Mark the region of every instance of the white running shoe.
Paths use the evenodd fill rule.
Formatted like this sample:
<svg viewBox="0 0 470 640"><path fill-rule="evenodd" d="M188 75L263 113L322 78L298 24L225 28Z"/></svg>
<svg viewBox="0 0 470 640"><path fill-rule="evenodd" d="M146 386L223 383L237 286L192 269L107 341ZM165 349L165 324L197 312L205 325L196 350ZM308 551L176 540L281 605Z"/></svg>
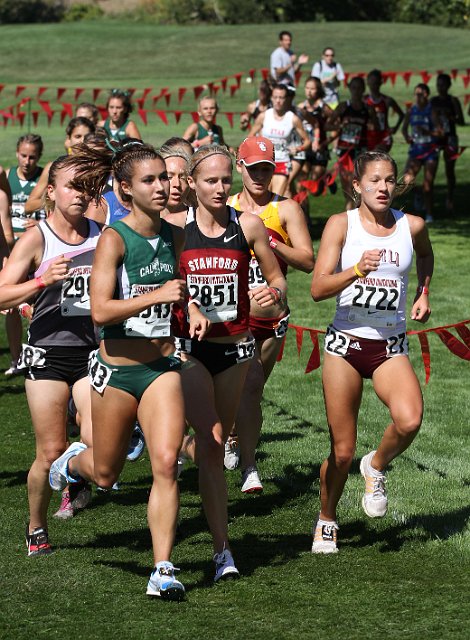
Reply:
<svg viewBox="0 0 470 640"><path fill-rule="evenodd" d="M182 583L175 578L174 571L178 571L170 561L162 561L157 563L150 577L147 587L146 594L148 595L161 597L162 599L180 601L184 599L185 595L185 589Z"/></svg>
<svg viewBox="0 0 470 640"><path fill-rule="evenodd" d="M12 360L10 366L4 373L5 377L10 378L20 375L24 374L24 370L17 367L17 362L16 360Z"/></svg>
<svg viewBox="0 0 470 640"><path fill-rule="evenodd" d="M126 459L131 462L135 461L143 454L145 447L145 438L138 421L136 421L131 437L127 454Z"/></svg>
<svg viewBox="0 0 470 640"><path fill-rule="evenodd" d="M338 552L337 541L337 532L339 528L335 521L329 521L318 519L315 524L313 534L312 553L321 554L332 554Z"/></svg>
<svg viewBox="0 0 470 640"><path fill-rule="evenodd" d="M256 466L250 466L243 472L242 477L242 484L241 491L244 493L261 493L263 490L263 486L260 479Z"/></svg>
<svg viewBox="0 0 470 640"><path fill-rule="evenodd" d="M365 480L365 492L362 499L362 505L365 512L368 516L373 518L378 517L383 517L387 513L388 501L385 485L386 480L384 473L376 470L371 466L371 461L376 451L372 451L362 458L360 464L360 471Z"/></svg>
<svg viewBox="0 0 470 640"><path fill-rule="evenodd" d="M237 468L239 464L240 460L240 450L237 436L229 436L225 444L224 453L224 464L225 468L229 470L233 470Z"/></svg>
<svg viewBox="0 0 470 640"><path fill-rule="evenodd" d="M87 447L83 442L73 442L61 456L52 463L49 474L49 483L52 489L58 491L64 489L67 484L76 482L80 479L71 477L68 472L68 463L70 459L86 449Z"/></svg>
<svg viewBox="0 0 470 640"><path fill-rule="evenodd" d="M225 549L220 553L214 555L213 559L216 564L216 571L214 579L215 584L221 580L238 579L240 576L239 572L235 566L234 561L232 555L230 551Z"/></svg>

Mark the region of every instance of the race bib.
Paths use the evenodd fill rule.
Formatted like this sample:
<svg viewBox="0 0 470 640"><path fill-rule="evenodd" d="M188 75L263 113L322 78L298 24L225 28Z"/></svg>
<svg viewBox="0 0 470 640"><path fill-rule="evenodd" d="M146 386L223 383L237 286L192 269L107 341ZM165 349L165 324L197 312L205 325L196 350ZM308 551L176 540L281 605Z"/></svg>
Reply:
<svg viewBox="0 0 470 640"><path fill-rule="evenodd" d="M397 313L399 305L401 288L400 283L400 279L397 279L397 286L389 286L366 285L356 281L353 286L353 296L351 308L348 317L349 322L373 327L392 328L396 326L397 322Z"/></svg>
<svg viewBox="0 0 470 640"><path fill-rule="evenodd" d="M286 334L288 330L288 326L289 322L290 314L279 320L278 324L275 326L274 330L274 334L276 338L283 338Z"/></svg>
<svg viewBox="0 0 470 640"><path fill-rule="evenodd" d="M88 375L91 386L99 393L102 395L112 375L112 369L101 362L97 358L98 351L97 350L90 352L88 363Z"/></svg>
<svg viewBox="0 0 470 640"><path fill-rule="evenodd" d="M408 352L408 341L406 333L402 333L396 336L393 336L387 339L386 353L387 357L391 357L402 354L407 356Z"/></svg>
<svg viewBox="0 0 470 640"><path fill-rule="evenodd" d="M238 342L233 346L236 348L237 356L236 363L242 363L253 358L255 354L256 344L254 338L250 338L245 341ZM226 355L230 355L234 351L227 350Z"/></svg>
<svg viewBox="0 0 470 640"><path fill-rule="evenodd" d="M427 134L423 134L421 131L421 127L417 127L416 129L413 129L412 134L412 139L414 144L428 144L432 142L432 140L431 135Z"/></svg>
<svg viewBox="0 0 470 640"><path fill-rule="evenodd" d="M325 351L333 355L338 356L346 356L350 342L350 338L345 334L336 330L332 326L328 326L325 338L324 347Z"/></svg>
<svg viewBox="0 0 470 640"><path fill-rule="evenodd" d="M126 335L130 337L141 337L152 338L165 337L171 335L171 328L170 324L172 307L172 303L165 303L163 304L156 304L144 310L137 316L133 316L125 321L124 324ZM162 285L149 285L133 284L131 288L130 298L134 298L147 293L157 290Z"/></svg>
<svg viewBox="0 0 470 640"><path fill-rule="evenodd" d="M249 289L253 289L262 286L267 286L267 283L264 277L259 264L256 258L251 258L249 266L248 279Z"/></svg>
<svg viewBox="0 0 470 640"><path fill-rule="evenodd" d="M17 369L23 369L33 367L40 368L44 368L46 365L45 357L46 353L45 349L26 344L22 344L22 349L17 365Z"/></svg>
<svg viewBox="0 0 470 640"><path fill-rule="evenodd" d="M232 321L236 319L237 315L238 283L238 274L234 273L215 275L193 275L189 274L187 277L187 284L191 299L196 299L200 304L200 309L209 320L214 323Z"/></svg>
<svg viewBox="0 0 470 640"><path fill-rule="evenodd" d="M67 279L63 281L61 292L61 301L60 303L62 316L90 316L90 285L89 280L91 272L91 266L77 266L70 269L67 275Z"/></svg>
<svg viewBox="0 0 470 640"><path fill-rule="evenodd" d="M360 143L362 130L362 126L359 124L350 123L346 123L341 131L340 140L345 143L356 146Z"/></svg>

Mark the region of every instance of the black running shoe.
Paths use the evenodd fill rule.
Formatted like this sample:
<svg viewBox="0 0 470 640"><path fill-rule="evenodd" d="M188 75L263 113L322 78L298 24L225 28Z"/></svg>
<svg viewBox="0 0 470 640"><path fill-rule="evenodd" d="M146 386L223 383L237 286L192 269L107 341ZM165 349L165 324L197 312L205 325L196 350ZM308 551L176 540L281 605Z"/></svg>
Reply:
<svg viewBox="0 0 470 640"><path fill-rule="evenodd" d="M43 555L47 555L53 552L48 539L48 531L41 527L35 528L32 533L29 533L29 527L27 524L26 529L26 536L27 554L29 557Z"/></svg>

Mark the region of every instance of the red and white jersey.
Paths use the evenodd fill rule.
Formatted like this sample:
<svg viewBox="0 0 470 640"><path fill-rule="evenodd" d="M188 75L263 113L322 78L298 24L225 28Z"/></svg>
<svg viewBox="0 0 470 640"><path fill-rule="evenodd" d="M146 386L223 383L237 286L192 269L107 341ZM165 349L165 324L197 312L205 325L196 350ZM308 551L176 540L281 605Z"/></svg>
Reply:
<svg viewBox="0 0 470 640"><path fill-rule="evenodd" d="M196 213L193 209L189 209L185 228L186 236L185 245L180 258L180 276L186 280L190 298L199 301L201 311L213 322L208 338L229 336L245 333L248 329L249 312L250 306L248 295L248 274L250 259L250 249L242 230L236 210L228 206L228 223L225 231L221 236L214 238L205 236L198 227ZM178 313L174 333L181 337L188 337L189 328L185 314Z"/></svg>
<svg viewBox="0 0 470 640"><path fill-rule="evenodd" d="M341 272L357 264L366 250L377 249L381 250L381 260L378 270L358 279L338 294L336 301L336 313L333 324L336 329L363 338L383 340L406 331L406 298L409 272L413 258L413 244L409 225L406 215L400 211L391 209L396 225L392 233L384 237L369 234L361 224L358 208L347 212L348 226L346 240L342 250L337 270Z"/></svg>
<svg viewBox="0 0 470 640"><path fill-rule="evenodd" d="M294 114L292 111L288 111L279 119L275 117L274 108L266 109L261 135L269 139L273 143L275 151L275 159L276 163L281 162L289 162L290 158L288 148L291 143L294 129L293 120Z"/></svg>

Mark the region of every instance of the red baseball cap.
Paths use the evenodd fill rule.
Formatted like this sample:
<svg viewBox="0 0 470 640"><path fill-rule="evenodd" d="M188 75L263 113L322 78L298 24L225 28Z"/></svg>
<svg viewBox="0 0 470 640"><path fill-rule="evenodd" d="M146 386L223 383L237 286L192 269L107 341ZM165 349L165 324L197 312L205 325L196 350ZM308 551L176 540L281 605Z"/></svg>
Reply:
<svg viewBox="0 0 470 640"><path fill-rule="evenodd" d="M260 163L266 162L275 166L274 155L274 145L269 139L260 136L246 138L239 147L237 155L237 161L242 162L247 166L251 166Z"/></svg>

